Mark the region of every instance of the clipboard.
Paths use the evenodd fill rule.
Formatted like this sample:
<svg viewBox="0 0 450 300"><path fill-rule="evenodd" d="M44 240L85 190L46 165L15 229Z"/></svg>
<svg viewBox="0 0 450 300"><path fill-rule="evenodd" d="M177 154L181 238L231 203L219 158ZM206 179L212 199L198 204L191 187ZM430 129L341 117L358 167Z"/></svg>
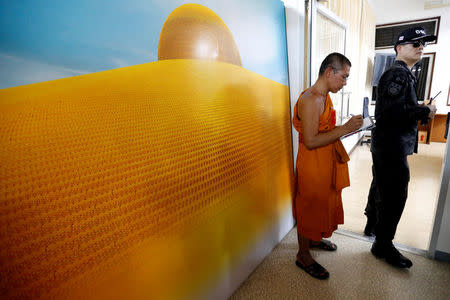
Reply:
<svg viewBox="0 0 450 300"><path fill-rule="evenodd" d="M361 127L358 129L345 135L341 136L341 139L345 138L354 134L358 132L369 130L375 127L375 123L371 117L370 116L363 119L363 123Z"/></svg>

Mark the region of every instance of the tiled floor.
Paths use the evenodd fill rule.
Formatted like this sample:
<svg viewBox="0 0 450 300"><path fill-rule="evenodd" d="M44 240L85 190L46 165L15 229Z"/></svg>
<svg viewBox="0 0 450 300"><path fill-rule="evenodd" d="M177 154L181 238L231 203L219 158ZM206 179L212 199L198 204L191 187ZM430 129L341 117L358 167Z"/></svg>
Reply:
<svg viewBox="0 0 450 300"><path fill-rule="evenodd" d="M426 257L405 252L402 253L413 261L413 267L407 270L394 268L381 259L376 259L370 252L371 242L350 237L336 233L331 237L332 241L338 245L338 250L334 252L315 250L310 251L314 258L330 272L330 278L326 280L316 280L297 267L294 263L297 250L296 228L294 227L289 233L252 273L236 292L229 298L230 300L253 299L261 300L270 299L294 300L301 299L318 299L391 300L417 300L429 299L436 300L450 300L450 263L431 260Z"/></svg>
<svg viewBox="0 0 450 300"><path fill-rule="evenodd" d="M407 203L398 227L394 241L401 244L418 249L427 250L429 246L440 184L442 166L445 149L445 143L432 143L430 144L419 144L419 153L408 157L410 168L411 179L409 185L409 191ZM345 218L345 224L338 228L358 233L362 233L367 218L363 214L367 199L369 189L372 178L371 169L372 163L369 145L365 144L361 146L357 146L351 154L349 166L351 186L343 191L343 199Z"/></svg>

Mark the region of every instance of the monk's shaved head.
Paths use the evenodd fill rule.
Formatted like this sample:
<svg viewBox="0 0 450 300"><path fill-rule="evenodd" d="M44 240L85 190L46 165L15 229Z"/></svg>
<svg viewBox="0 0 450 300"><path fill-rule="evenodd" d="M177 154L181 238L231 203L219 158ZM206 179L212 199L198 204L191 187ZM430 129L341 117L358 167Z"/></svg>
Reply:
<svg viewBox="0 0 450 300"><path fill-rule="evenodd" d="M351 67L351 63L349 59L345 56L339 53L335 52L330 54L325 58L321 64L319 71L319 77L323 75L325 71L328 67L332 67L335 72L336 72L344 68L345 64Z"/></svg>

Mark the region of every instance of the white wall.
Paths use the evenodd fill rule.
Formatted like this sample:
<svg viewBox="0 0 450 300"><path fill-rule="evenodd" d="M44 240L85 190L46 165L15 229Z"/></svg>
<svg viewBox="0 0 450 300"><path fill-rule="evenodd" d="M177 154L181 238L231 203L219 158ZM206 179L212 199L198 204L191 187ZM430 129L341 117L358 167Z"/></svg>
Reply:
<svg viewBox="0 0 450 300"><path fill-rule="evenodd" d="M449 149L450 139L448 139L446 145L444 160L441 177L441 183L438 200L438 203L436 207L432 236L430 241L429 256L447 260L450 255L450 192L449 188L450 182L450 153Z"/></svg>
<svg viewBox="0 0 450 300"><path fill-rule="evenodd" d="M450 255L450 194L447 190L447 193L442 216L442 221L441 221L439 233L437 241L436 250L442 252L449 253ZM447 182L447 186L450 184L450 180L448 181ZM448 169L450 166L447 166Z"/></svg>
<svg viewBox="0 0 450 300"><path fill-rule="evenodd" d="M295 0L285 0L286 24L288 51L289 74L289 78L291 113L291 120L293 116L294 107L301 92L304 88L304 59L305 55L304 51L305 41L304 27L305 17L305 9L303 1ZM294 168L298 150L298 133L292 126L293 156Z"/></svg>
<svg viewBox="0 0 450 300"><path fill-rule="evenodd" d="M436 100L437 109L439 114L445 114L450 111L450 106L446 106L449 87L449 77L448 66L450 66L450 57L448 53L450 49L450 7L430 9L424 10L424 0L372 0L370 3L376 17L376 24L378 25L433 17L440 16L440 26L438 34L438 43L429 46L425 48L425 52L436 52L434 71L434 75L432 80L431 93L432 97L440 91L442 91ZM389 50L384 50L379 52L385 52L394 53L393 49Z"/></svg>
<svg viewBox="0 0 450 300"><path fill-rule="evenodd" d="M447 140L441 179L441 184L439 193L438 202L436 209L432 236L430 242L430 247L429 256L434 257L438 257L444 254L447 258L440 257L447 260L450 255L450 192L449 188L450 182L450 139ZM441 252L437 254L435 251Z"/></svg>

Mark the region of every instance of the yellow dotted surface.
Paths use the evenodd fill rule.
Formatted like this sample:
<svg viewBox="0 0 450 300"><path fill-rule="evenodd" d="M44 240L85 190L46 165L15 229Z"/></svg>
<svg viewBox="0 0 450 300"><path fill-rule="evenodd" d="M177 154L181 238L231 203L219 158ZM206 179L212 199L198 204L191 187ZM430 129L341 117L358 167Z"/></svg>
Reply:
<svg viewBox="0 0 450 300"><path fill-rule="evenodd" d="M234 262L266 228L276 221L279 212L290 205L292 168L288 88L238 66L219 62L191 60L166 60L126 68L0 90L0 296L17 297L95 297L122 294L145 298L172 298L185 297L213 285L224 266Z"/></svg>

